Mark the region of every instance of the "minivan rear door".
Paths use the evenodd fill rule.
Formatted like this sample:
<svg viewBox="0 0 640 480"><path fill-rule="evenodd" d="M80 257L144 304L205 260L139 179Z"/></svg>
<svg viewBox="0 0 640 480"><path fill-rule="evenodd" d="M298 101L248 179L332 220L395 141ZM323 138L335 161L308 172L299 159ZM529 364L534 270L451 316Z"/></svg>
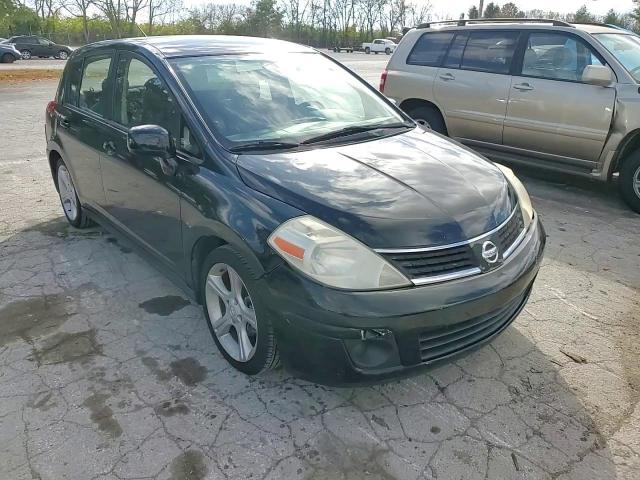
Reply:
<svg viewBox="0 0 640 480"><path fill-rule="evenodd" d="M518 75L513 77L504 129L504 145L557 156L554 161L567 162L588 169L595 166L606 141L610 128L616 95L615 88L592 85L582 82L582 73L587 65L603 65L604 61L583 39L571 33L554 31L537 31L529 34Z"/></svg>
<svg viewBox="0 0 640 480"><path fill-rule="evenodd" d="M497 144L502 144L503 123L506 115L506 108L511 82L511 67L520 32L508 30L478 30L474 31L458 31L436 76L434 87L434 98L443 111L449 135L459 139L467 139Z"/></svg>

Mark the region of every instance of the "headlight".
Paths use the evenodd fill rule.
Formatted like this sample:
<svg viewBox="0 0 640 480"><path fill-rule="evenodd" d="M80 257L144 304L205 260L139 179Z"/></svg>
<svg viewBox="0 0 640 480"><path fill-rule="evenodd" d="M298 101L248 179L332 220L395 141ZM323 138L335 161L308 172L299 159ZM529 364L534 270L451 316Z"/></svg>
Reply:
<svg viewBox="0 0 640 480"><path fill-rule="evenodd" d="M533 207L528 192L520 180L516 176L511 169L501 164L495 163L495 164L503 173L515 191L522 211L525 228L529 225L533 217Z"/></svg>
<svg viewBox="0 0 640 480"><path fill-rule="evenodd" d="M408 286L412 283L402 274L385 260L363 244L337 229L311 216L300 216L292 219L284 223L273 232L268 241L271 247L283 257L291 265L315 280L329 286L342 289L363 290L385 289Z"/></svg>

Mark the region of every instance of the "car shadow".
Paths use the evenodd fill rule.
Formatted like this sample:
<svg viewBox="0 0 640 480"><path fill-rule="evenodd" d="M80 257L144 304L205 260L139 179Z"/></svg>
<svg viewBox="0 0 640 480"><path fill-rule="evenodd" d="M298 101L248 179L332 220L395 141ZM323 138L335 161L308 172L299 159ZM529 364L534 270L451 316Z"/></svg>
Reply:
<svg viewBox="0 0 640 480"><path fill-rule="evenodd" d="M227 366L209 335L200 307L187 301L185 295L130 248L126 241L97 227L81 232L56 219L17 233L0 242L0 380L4 395L15 395L16 411L24 412L26 439L16 436L12 448L36 448L40 441L48 445L29 461L34 471L45 468L60 478L72 470L85 479L96 473L92 462L78 466L68 448L75 431L82 437L83 447L108 468L120 461L119 474L124 476L137 462L122 451L146 452L148 439L178 444L188 451L197 451L205 472L223 471L228 478L246 478L271 472L274 478L482 478L593 478L604 480L617 478L607 435L614 431L594 417L582 390L566 383L560 371L580 364L545 354L533 340L537 322L554 320L553 308L545 314L523 312L513 325L490 344L464 358L412 378L369 387L331 388L296 379L281 369L249 378ZM165 464L169 472L182 457L168 446L169 454L154 454L154 468L137 470L139 476L155 475L157 463ZM544 288L534 288L532 304L546 300Z"/></svg>

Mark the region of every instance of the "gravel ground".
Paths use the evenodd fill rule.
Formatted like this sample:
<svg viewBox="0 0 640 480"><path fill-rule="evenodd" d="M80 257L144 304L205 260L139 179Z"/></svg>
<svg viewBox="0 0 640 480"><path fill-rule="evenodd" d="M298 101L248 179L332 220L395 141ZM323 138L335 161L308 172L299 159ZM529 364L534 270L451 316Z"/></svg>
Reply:
<svg viewBox="0 0 640 480"><path fill-rule="evenodd" d="M119 239L98 228L81 232L65 225L44 156L43 116L46 102L52 98L56 83L42 81L0 87L1 123L4 142L0 159L0 479L160 479L432 479L640 479L640 303L640 217L628 211L612 188L566 177L517 171L523 178L549 234L547 254L528 306L510 328L492 343L468 357L411 379L365 388L326 388L292 378L283 370L248 379L227 366L210 339L200 308ZM360 54L335 55L375 84L387 59Z"/></svg>

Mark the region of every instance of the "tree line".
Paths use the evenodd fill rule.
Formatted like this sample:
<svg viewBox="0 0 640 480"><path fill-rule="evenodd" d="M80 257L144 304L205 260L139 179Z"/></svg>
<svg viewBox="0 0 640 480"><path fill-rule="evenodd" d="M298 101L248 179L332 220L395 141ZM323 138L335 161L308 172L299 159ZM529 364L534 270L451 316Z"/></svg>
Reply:
<svg viewBox="0 0 640 480"><path fill-rule="evenodd" d="M379 37L399 37L404 27L411 27L427 21L439 20L430 2L412 0L254 0L250 6L233 3L206 3L186 9L180 0L0 0L0 37L29 34L45 36L57 42L77 45L103 39L147 35L190 34L227 34L261 36L285 39L320 47L328 47L336 45L351 46ZM589 12L586 6L571 14L537 10L522 11L514 2L499 4L491 1L486 7L481 0L456 18L516 18L520 17L560 19L574 22L595 21L614 24L633 30L639 29L640 5L631 13L618 13L612 9L607 15L600 17Z"/></svg>

